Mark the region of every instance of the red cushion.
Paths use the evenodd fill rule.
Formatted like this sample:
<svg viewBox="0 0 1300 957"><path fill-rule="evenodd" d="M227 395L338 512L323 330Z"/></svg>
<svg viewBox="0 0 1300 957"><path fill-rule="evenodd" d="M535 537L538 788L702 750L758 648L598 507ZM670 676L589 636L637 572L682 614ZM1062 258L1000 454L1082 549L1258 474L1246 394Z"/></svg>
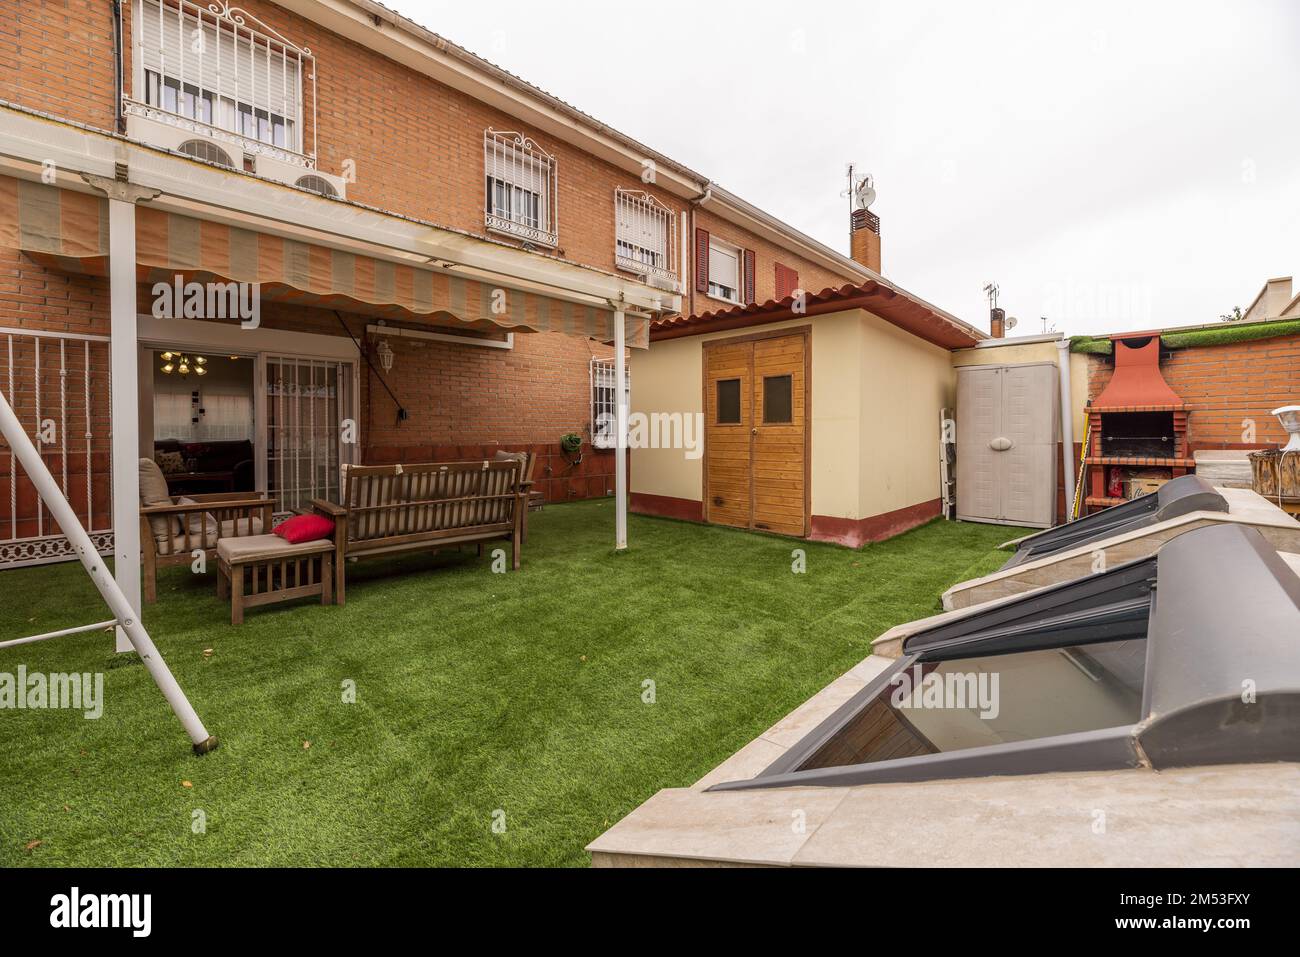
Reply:
<svg viewBox="0 0 1300 957"><path fill-rule="evenodd" d="M334 521L327 517L313 514L292 517L282 522L274 528L273 533L291 544L305 543L329 538L334 531Z"/></svg>

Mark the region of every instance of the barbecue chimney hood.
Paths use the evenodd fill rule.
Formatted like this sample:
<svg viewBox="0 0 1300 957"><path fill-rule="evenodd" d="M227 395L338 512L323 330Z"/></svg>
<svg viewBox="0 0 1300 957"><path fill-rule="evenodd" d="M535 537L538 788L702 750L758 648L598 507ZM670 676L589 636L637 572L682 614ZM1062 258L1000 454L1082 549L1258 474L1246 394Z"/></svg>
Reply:
<svg viewBox="0 0 1300 957"><path fill-rule="evenodd" d="M1094 410L1118 409L1130 409L1134 407L1182 407L1183 401L1164 380L1159 367L1160 341L1158 333L1139 333L1112 337L1114 360L1114 374L1104 390L1091 404Z"/></svg>

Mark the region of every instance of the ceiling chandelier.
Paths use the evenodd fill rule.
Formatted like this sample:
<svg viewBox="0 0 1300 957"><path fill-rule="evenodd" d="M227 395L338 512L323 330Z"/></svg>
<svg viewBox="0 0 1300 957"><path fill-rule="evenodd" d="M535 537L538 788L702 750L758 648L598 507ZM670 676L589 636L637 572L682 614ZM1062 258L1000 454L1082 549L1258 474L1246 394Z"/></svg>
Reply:
<svg viewBox="0 0 1300 957"><path fill-rule="evenodd" d="M160 370L165 374L178 373L183 376L188 375L191 371L200 376L207 374L206 368L207 360L204 356L188 356L184 353L172 351L167 351L160 354L163 364Z"/></svg>

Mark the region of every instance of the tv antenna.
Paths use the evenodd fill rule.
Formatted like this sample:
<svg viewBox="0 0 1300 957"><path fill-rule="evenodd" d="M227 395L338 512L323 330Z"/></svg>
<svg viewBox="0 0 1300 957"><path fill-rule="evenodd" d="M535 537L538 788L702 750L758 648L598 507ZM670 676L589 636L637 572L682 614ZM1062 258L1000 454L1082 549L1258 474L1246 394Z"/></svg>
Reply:
<svg viewBox="0 0 1300 957"><path fill-rule="evenodd" d="M846 165L847 190L841 191L840 195L849 199L850 214L856 209L867 209L877 196L871 174L860 176L856 175L856 164L851 162Z"/></svg>
<svg viewBox="0 0 1300 957"><path fill-rule="evenodd" d="M991 310L997 308L1000 291L999 285L995 282L989 282L983 287L983 291L988 299Z"/></svg>

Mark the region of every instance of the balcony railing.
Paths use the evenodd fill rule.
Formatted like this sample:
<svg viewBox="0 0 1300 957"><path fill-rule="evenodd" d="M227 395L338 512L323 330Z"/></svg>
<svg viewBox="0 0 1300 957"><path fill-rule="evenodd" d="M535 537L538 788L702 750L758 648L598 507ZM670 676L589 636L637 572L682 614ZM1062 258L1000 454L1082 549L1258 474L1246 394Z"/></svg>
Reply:
<svg viewBox="0 0 1300 957"><path fill-rule="evenodd" d="M558 244L557 178L556 159L530 139L518 133L497 131L490 128L485 131L484 159L486 192L485 197L485 225L488 230L513 236L535 244L553 247Z"/></svg>
<svg viewBox="0 0 1300 957"><path fill-rule="evenodd" d="M648 193L619 188L615 190L615 212L616 230L615 261L617 268L645 276L655 276L670 282L677 278L676 216L672 210Z"/></svg>
<svg viewBox="0 0 1300 957"><path fill-rule="evenodd" d="M255 155L268 155L294 165L312 169L316 152L316 93L315 60L309 48L300 47L251 14L218 0L205 6L184 0L137 0L133 28L133 95L124 99L124 111L218 140Z"/></svg>

